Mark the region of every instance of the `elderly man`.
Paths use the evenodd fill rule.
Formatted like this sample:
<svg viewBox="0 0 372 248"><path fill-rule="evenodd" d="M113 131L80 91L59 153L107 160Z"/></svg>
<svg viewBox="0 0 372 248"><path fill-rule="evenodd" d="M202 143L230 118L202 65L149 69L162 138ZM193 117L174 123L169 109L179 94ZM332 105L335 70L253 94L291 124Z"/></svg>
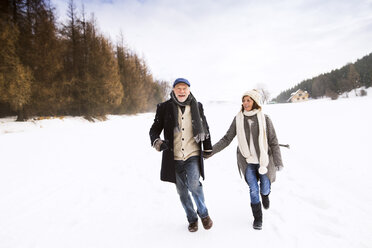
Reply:
<svg viewBox="0 0 372 248"><path fill-rule="evenodd" d="M198 229L198 214L201 219L204 228L207 230L211 228L213 223L209 215L205 202L202 184L199 180L201 175L204 180L203 152L206 156L212 152L212 147L209 133L209 129L202 105L194 97L190 91L190 85L189 81L183 78L177 78L174 83L170 99L157 105L155 120L149 132L152 146L158 151L162 151L161 180L174 183L176 184L176 188L189 223L188 228L189 232L196 232ZM198 211L195 211L189 192L190 191ZM161 131L164 131L164 140L160 138Z"/></svg>

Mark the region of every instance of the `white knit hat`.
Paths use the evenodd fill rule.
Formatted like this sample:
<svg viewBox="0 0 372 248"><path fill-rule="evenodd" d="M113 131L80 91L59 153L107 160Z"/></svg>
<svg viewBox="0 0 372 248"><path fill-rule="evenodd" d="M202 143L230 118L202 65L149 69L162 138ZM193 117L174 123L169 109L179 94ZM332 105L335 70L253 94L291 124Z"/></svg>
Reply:
<svg viewBox="0 0 372 248"><path fill-rule="evenodd" d="M248 91L243 94L242 98L246 97L244 96L249 96L256 102L259 107L261 107L261 94L255 89Z"/></svg>

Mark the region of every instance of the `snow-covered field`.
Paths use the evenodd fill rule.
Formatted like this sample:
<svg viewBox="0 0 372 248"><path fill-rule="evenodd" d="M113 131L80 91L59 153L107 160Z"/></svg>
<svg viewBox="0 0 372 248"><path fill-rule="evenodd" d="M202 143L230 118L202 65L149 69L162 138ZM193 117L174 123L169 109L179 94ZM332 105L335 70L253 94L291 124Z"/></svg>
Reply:
<svg viewBox="0 0 372 248"><path fill-rule="evenodd" d="M236 163L236 139L228 148L206 161L206 179L203 183L207 205L215 226L206 232L201 226L197 233L188 233L186 218L173 184L161 182L159 178L161 154L151 148L148 133L154 117L154 112L132 116L110 116L108 121L92 123L79 118L70 118L15 123L13 118L0 119L0 248L50 248L183 247L336 247L340 248L361 247L372 248L372 162L371 158L372 122L372 91L367 96L333 101L327 99L307 101L303 103L267 105L264 109L271 117L281 143L290 143L291 149L281 148L285 169L277 174L277 180L272 186L271 209L264 211L263 231L253 230L248 187L239 175ZM217 142L226 132L240 106L239 102L205 102L204 107L211 131L213 144Z"/></svg>

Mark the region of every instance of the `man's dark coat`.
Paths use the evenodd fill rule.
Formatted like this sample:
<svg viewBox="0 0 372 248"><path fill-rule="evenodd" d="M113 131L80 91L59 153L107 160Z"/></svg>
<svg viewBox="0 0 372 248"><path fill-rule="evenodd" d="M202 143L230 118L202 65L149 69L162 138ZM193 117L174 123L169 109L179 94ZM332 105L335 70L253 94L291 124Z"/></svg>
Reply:
<svg viewBox="0 0 372 248"><path fill-rule="evenodd" d="M172 109L173 105L171 98L170 100L164 102L157 105L157 109L155 118L152 126L149 133L150 134L151 144L152 146L156 139L160 137L161 132L164 130L164 140L167 142L169 149L164 150L162 155L161 176L161 180L170 182L175 183L176 181L175 168L175 164L173 148L175 122ZM200 174L204 180L205 177L204 174L204 166L202 154L202 150L212 150L210 135L207 139L199 143L200 149L200 162L199 164ZM209 128L204 112L202 104L198 102L199 111L203 121L205 122L209 133ZM201 143L203 143L203 148L201 144Z"/></svg>

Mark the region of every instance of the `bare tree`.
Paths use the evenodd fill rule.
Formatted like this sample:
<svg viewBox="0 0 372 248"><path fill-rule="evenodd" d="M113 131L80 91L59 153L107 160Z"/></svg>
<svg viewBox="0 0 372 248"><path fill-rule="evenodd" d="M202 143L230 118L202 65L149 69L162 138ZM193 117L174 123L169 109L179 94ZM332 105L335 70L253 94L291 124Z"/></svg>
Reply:
<svg viewBox="0 0 372 248"><path fill-rule="evenodd" d="M267 88L266 84L262 83L258 83L256 86L256 88L260 93L262 97L262 103L264 104L269 102L270 98L270 93L268 89Z"/></svg>

